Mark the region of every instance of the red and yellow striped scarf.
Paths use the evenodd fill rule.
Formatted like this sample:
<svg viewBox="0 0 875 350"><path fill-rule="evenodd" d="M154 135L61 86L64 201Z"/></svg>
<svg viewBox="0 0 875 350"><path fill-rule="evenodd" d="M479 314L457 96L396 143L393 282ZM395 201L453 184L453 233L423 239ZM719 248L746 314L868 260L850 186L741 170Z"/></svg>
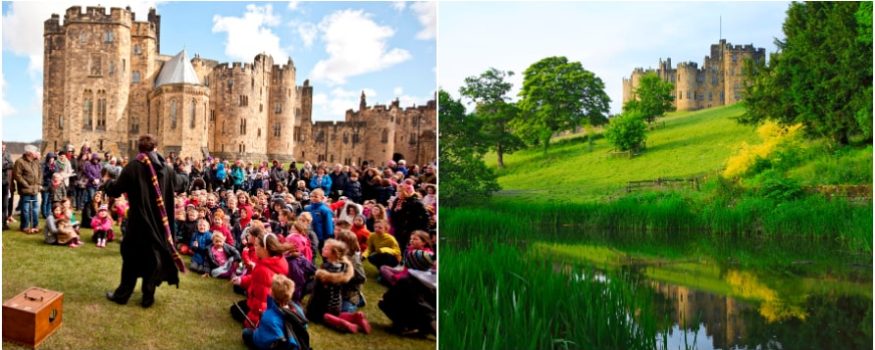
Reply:
<svg viewBox="0 0 875 350"><path fill-rule="evenodd" d="M150 169L151 175L151 180L156 194L157 202L163 225L165 231L165 235L171 254L171 256L178 270L183 273L186 273L185 265L174 245L164 201L158 181L156 172L152 164L150 159L146 153L139 153L137 156L137 160L145 164Z"/></svg>

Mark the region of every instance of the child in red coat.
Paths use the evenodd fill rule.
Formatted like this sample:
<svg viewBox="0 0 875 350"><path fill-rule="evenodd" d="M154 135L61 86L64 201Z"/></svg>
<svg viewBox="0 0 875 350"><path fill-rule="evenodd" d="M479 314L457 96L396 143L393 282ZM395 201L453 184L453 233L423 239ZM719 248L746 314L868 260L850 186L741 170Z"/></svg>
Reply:
<svg viewBox="0 0 875 350"><path fill-rule="evenodd" d="M245 304L239 303L232 307L232 315L239 318L238 312L245 312L245 328L255 328L259 321L262 313L267 307L267 298L270 293L273 276L277 274L288 275L288 264L283 255L290 247L281 243L275 234L267 233L261 227L252 227L249 232L250 235L256 237L254 246L259 259L252 273L242 277L236 277L232 279L233 284L238 285L246 289L247 293Z"/></svg>

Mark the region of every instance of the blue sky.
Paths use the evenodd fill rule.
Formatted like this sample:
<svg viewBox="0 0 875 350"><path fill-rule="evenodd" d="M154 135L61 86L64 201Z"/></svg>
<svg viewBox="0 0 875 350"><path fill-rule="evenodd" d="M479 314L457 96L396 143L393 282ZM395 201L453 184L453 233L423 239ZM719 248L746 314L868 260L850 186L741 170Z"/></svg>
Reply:
<svg viewBox="0 0 875 350"><path fill-rule="evenodd" d="M357 109L360 93L365 90L369 104L388 104L398 96L402 105L423 104L434 96L436 81L435 3L417 2L145 2L99 1L104 8L131 6L139 21L144 21L149 7L156 7L161 17L161 54L173 55L185 48L190 56L196 54L223 62L252 62L256 54L263 51L272 55L275 62L285 63L287 57L291 57L297 68L297 85L308 79L314 87L314 107L313 116L315 120L342 120L345 109ZM97 1L63 1L48 2L3 2L2 95L0 110L2 114L2 138L6 141L31 141L41 137L42 42L43 23L53 12L62 15L69 6L95 6Z"/></svg>
<svg viewBox="0 0 875 350"><path fill-rule="evenodd" d="M529 65L549 56L565 56L574 61L580 61L584 67L601 78L611 99L611 113L620 113L622 105L622 77L628 77L635 67L656 67L659 59L671 57L673 66L682 61L695 61L701 66L713 43L717 43L720 37L720 19L722 15L722 37L734 44L753 44L771 53L775 51L774 38L784 38L781 30L788 2L640 2L636 3L608 2L589 3L499 2L467 3L450 2L440 4L438 21L439 55L439 86L457 98L465 77L477 75L492 67L517 73L509 80L515 84L512 93L515 101L522 84L522 74Z"/></svg>

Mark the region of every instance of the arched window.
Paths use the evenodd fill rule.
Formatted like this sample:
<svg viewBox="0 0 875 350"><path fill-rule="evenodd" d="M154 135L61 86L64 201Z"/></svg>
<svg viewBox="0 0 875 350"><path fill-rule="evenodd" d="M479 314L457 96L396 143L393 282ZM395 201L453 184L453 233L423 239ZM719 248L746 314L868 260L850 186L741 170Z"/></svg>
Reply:
<svg viewBox="0 0 875 350"><path fill-rule="evenodd" d="M93 126L93 101L92 90L86 89L83 95L83 128L87 130L92 130Z"/></svg>
<svg viewBox="0 0 875 350"><path fill-rule="evenodd" d="M381 142L383 143L387 143L388 141L388 130L384 128L382 132Z"/></svg>
<svg viewBox="0 0 875 350"><path fill-rule="evenodd" d="M194 128L196 123L196 117L195 119L196 111L196 100L192 98L191 102L190 111L190 128Z"/></svg>
<svg viewBox="0 0 875 350"><path fill-rule="evenodd" d="M170 118L171 130L175 130L177 123L177 101L175 100L171 100L170 105Z"/></svg>
<svg viewBox="0 0 875 350"><path fill-rule="evenodd" d="M107 108L106 95L105 90L98 90L97 115L97 130L106 130L106 120Z"/></svg>

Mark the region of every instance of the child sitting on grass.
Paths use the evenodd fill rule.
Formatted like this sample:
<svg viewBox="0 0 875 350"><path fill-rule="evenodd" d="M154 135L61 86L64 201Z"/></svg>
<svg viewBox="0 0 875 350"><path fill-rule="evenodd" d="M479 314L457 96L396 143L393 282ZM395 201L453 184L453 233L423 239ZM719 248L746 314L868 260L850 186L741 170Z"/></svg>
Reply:
<svg viewBox="0 0 875 350"><path fill-rule="evenodd" d="M191 270L197 273L201 273L205 274L210 272L208 257L210 247L213 234L209 230L209 223L204 219L200 219L198 223L198 227L197 231L192 238L189 246L193 253L190 266Z"/></svg>
<svg viewBox="0 0 875 350"><path fill-rule="evenodd" d="M352 264L354 275L342 288L343 292L342 312L347 313L355 313L361 307L365 307L365 300L361 289L366 281L366 274L361 259L361 254L356 236L348 230L341 230L336 233L339 240L345 243L348 248L346 256Z"/></svg>
<svg viewBox="0 0 875 350"><path fill-rule="evenodd" d="M44 236L45 238L45 242L49 244L68 245L72 248L75 248L81 245L78 235L71 225L69 220L61 203L55 203L52 207L52 215L47 217Z"/></svg>
<svg viewBox="0 0 875 350"><path fill-rule="evenodd" d="M98 248L102 248L105 247L108 235L112 232L113 221L109 214L107 205L101 205L98 209L95 217L91 221L91 226L93 230L93 240Z"/></svg>
<svg viewBox="0 0 875 350"><path fill-rule="evenodd" d="M354 314L342 313L343 286L351 280L355 272L351 262L346 256L347 248L346 243L333 239L327 239L323 247L322 254L325 261L315 275L316 285L307 310L308 317L312 320L322 321L327 325L338 330L354 333L358 332L360 328L366 332L370 333L370 326L362 313L358 311Z"/></svg>
<svg viewBox="0 0 875 350"><path fill-rule="evenodd" d="M259 259L252 273L242 277L236 277L232 279L233 284L240 286L246 290L247 299L232 306L232 316L239 320L243 321L245 315L246 322L244 324L246 328L255 328L259 322L261 315L267 306L267 298L270 293L272 279L275 274L288 275L288 265L283 255L290 247L280 242L275 234L266 232L259 228L252 228L248 233L256 237L254 246Z"/></svg>
<svg viewBox="0 0 875 350"><path fill-rule="evenodd" d="M368 239L367 244L367 248L363 254L363 257L367 258L378 270L385 265L392 267L397 266L401 258L400 247L395 239L389 232L389 224L385 221L379 221L374 224L375 231Z"/></svg>
<svg viewBox="0 0 875 350"><path fill-rule="evenodd" d="M210 275L215 278L221 278L228 279L234 272L238 263L240 262L241 257L237 249L230 245L225 243L225 238L221 235L212 235L212 245L209 251L209 256L212 269Z"/></svg>
<svg viewBox="0 0 875 350"><path fill-rule="evenodd" d="M422 271L426 271L434 267L435 255L431 247L430 238L429 234L421 230L416 230L411 235L411 239L403 258L403 267L400 266L395 268L383 265L380 269L380 274L384 282L391 286L395 285L398 280L409 276L408 269L412 269Z"/></svg>
<svg viewBox="0 0 875 350"><path fill-rule="evenodd" d="M186 212L186 220L180 223L179 224L179 228L177 232L176 247L180 254L191 256L193 253L189 245L192 238L198 229L198 212L194 205L188 205Z"/></svg>
<svg viewBox="0 0 875 350"><path fill-rule="evenodd" d="M247 347L261 350L272 349L286 349L290 350L309 349L309 334L307 330L307 320L301 307L290 300L295 288L294 282L280 274L275 274L272 281L271 294L267 300L267 309L263 312L260 323L255 330L247 328L243 330L243 339Z"/></svg>

